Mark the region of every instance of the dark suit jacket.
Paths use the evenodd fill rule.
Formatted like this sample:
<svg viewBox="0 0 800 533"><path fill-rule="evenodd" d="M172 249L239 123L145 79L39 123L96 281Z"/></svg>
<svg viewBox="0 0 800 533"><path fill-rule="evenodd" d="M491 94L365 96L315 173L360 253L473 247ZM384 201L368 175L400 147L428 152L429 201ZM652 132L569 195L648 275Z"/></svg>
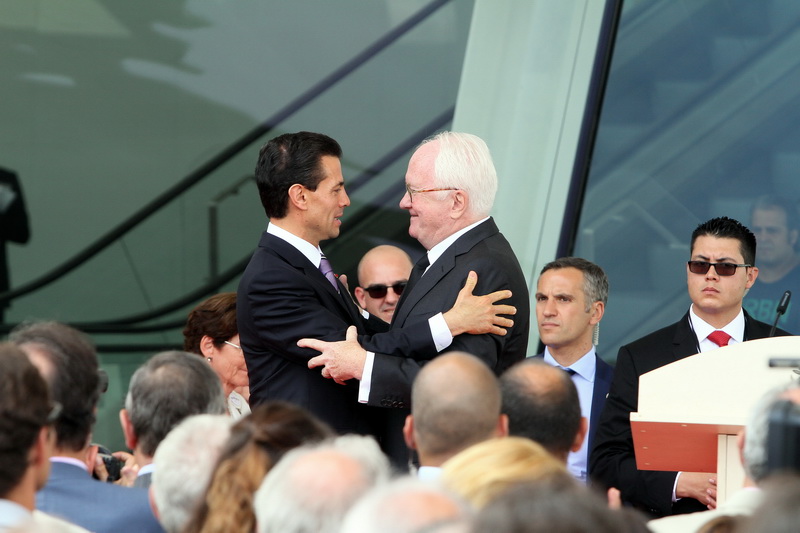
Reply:
<svg viewBox="0 0 800 533"><path fill-rule="evenodd" d="M470 270L478 272L478 282L473 294L480 295L508 288L514 294L508 302L517 308L517 314L513 317L514 325L505 336L463 334L454 338L447 351L465 351L482 359L498 375L513 364L525 358L528 340L530 313L528 287L518 261L508 242L499 231L493 220L489 219L457 239L414 285L406 288L393 316L392 331L429 318L452 308ZM384 352L376 353L369 403L375 405L405 407L410 406L411 384L423 364L437 355L435 351L416 358L411 357L401 358L387 356Z"/></svg>
<svg viewBox="0 0 800 533"><path fill-rule="evenodd" d="M516 257L509 245L491 218L460 237L431 266L418 282L407 287L393 315L392 332L419 321L424 321L438 313L449 310L454 304L470 270L478 272L478 282L473 294L481 295L503 289L510 289L513 295L509 302L517 308L513 326L505 336L463 334L454 338L447 351L465 351L482 359L498 375L511 365L525 358L528 340L530 311L527 285ZM395 408L383 415L382 444L396 466L405 464L409 456L402 434L403 421L410 410L411 385L423 365L438 354L434 351L423 353L423 357L394 357L376 350L369 400L369 404Z"/></svg>
<svg viewBox="0 0 800 533"><path fill-rule="evenodd" d="M322 377L319 369L309 370L306 363L319 352L297 347L296 342L301 338L314 338L330 341L343 340L348 326L356 325L360 334L359 340L364 348L371 351L396 355L410 355L427 354L435 350L428 325L421 321L401 330L380 335L368 335L381 330L388 330L388 324L376 318L367 321L363 318L344 287L337 293L320 271L298 250L282 239L265 232L240 281L237 300L237 319L241 343L248 369L252 406L271 400L284 400L306 408L340 432L374 433L370 418L379 411L357 402L358 384L354 379L344 387Z"/></svg>
<svg viewBox="0 0 800 533"><path fill-rule="evenodd" d="M595 354L595 363L596 367L592 398L592 405L589 423L589 430L587 448L587 454L591 455L599 421L606 401L606 398L609 393L615 369ZM545 354L541 353L534 357L543 358ZM587 466L589 458L587 456Z"/></svg>
<svg viewBox="0 0 800 533"><path fill-rule="evenodd" d="M22 244L26 243L30 236L28 218L22 193L16 174L10 171L0 168L0 183L10 188L17 197L10 203L5 211L0 210L0 293L7 291L10 287L9 274L6 255L6 242L10 241ZM2 308L7 307L8 303L0 303L0 316L2 316Z"/></svg>
<svg viewBox="0 0 800 533"><path fill-rule="evenodd" d="M49 514L63 518L95 533L116 533L124 531L163 533L163 529L156 519L150 507L147 490L143 489L123 487L93 479L86 471L74 465L52 461L50 475L46 484L36 495L36 508Z"/></svg>
<svg viewBox="0 0 800 533"><path fill-rule="evenodd" d="M639 377L643 374L697 353L697 340L690 324L688 311L680 321L620 348L617 359L613 382L598 428L590 462L590 475L596 481L607 487L615 487L621 490L623 500L631 503L657 516L705 510L705 506L696 500L686 497L673 504L671 500L676 472L637 471L629 414L638 410ZM769 334L770 326L750 318L745 311L744 340L764 338ZM779 329L776 335L789 335Z"/></svg>

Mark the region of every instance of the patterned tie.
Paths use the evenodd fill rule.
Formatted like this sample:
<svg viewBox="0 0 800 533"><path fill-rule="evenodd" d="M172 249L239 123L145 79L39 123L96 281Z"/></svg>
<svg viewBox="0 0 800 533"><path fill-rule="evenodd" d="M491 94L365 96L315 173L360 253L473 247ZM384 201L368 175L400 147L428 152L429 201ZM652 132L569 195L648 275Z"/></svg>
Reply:
<svg viewBox="0 0 800 533"><path fill-rule="evenodd" d="M319 269L332 285L338 294L339 289L336 277L333 272L332 266L327 258L322 253Z"/></svg>
<svg viewBox="0 0 800 533"><path fill-rule="evenodd" d="M724 347L728 345L731 336L725 332L720 330L717 330L709 334L707 338L711 341L716 344L720 347Z"/></svg>

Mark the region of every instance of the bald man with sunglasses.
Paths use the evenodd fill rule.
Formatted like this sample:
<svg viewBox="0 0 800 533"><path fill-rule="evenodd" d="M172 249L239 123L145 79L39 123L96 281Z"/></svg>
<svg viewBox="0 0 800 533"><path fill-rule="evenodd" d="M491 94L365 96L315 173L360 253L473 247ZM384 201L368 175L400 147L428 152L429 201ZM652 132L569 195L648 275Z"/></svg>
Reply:
<svg viewBox="0 0 800 533"><path fill-rule="evenodd" d="M613 382L600 419L590 460L590 477L605 486L619 488L623 500L655 516L661 516L713 509L716 505L716 473L637 471L630 423L630 413L637 411L639 376L686 357L726 345L769 336L771 326L751 318L742 308L743 297L759 275L755 265L756 239L751 231L736 220L721 216L700 224L692 234L690 259L686 266L688 292L692 303L689 310L680 321L619 348ZM789 335L784 330L777 330L776 335Z"/></svg>
<svg viewBox="0 0 800 533"><path fill-rule="evenodd" d="M390 323L400 297L407 284L413 265L407 253L398 247L389 245L381 245L373 248L364 255L359 263L357 272L359 284L354 291L355 296L360 306L372 315L380 318L385 322Z"/></svg>

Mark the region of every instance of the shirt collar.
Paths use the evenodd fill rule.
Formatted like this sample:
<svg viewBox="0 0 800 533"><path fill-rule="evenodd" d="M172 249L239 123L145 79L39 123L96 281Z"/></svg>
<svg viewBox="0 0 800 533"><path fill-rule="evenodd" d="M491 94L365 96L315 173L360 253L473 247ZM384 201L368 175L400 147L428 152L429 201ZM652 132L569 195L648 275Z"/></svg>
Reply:
<svg viewBox="0 0 800 533"><path fill-rule="evenodd" d="M715 328L701 318L695 313L692 305L690 308L690 318L691 324L699 343L706 339L710 333L719 329ZM732 337L737 342L743 342L745 322L743 311L741 309L736 317L722 328L718 328Z"/></svg>
<svg viewBox="0 0 800 533"><path fill-rule="evenodd" d="M89 471L86 463L79 460L71 457L59 456L51 456L50 461L56 463L63 463L68 464L79 467L88 473Z"/></svg>
<svg viewBox="0 0 800 533"><path fill-rule="evenodd" d="M454 233L433 247L427 253L430 266L461 236L475 227L489 219L491 217L486 217Z"/></svg>
<svg viewBox="0 0 800 533"><path fill-rule="evenodd" d="M588 381L593 383L595 379L596 369L596 350L594 346L592 346L589 351L576 362L569 366L570 369L574 370L576 374ZM554 366L564 368L554 359L547 346L546 345L544 353L544 361Z"/></svg>
<svg viewBox="0 0 800 533"><path fill-rule="evenodd" d="M267 227L267 233L268 233L285 241L291 245L304 255L315 267L319 268L322 252L320 248L284 229L270 222Z"/></svg>

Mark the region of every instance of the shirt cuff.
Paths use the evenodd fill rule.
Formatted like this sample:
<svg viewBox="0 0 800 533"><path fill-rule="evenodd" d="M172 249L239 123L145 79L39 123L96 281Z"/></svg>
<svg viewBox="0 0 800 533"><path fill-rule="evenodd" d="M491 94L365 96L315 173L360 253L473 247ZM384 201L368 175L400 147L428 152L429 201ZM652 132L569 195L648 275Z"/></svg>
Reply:
<svg viewBox="0 0 800 533"><path fill-rule="evenodd" d="M453 337L445 320L442 313L439 313L428 319L430 330L437 352L440 352L448 347L452 344Z"/></svg>
<svg viewBox="0 0 800 533"><path fill-rule="evenodd" d="M682 472L678 472L675 479L672 492L672 502L674 503L678 501L679 499L676 495L677 486L678 480Z"/></svg>
<svg viewBox="0 0 800 533"><path fill-rule="evenodd" d="M362 377L359 384L358 403L368 403L371 385L371 377L375 356L374 352L367 351L365 361L364 367L362 371Z"/></svg>

